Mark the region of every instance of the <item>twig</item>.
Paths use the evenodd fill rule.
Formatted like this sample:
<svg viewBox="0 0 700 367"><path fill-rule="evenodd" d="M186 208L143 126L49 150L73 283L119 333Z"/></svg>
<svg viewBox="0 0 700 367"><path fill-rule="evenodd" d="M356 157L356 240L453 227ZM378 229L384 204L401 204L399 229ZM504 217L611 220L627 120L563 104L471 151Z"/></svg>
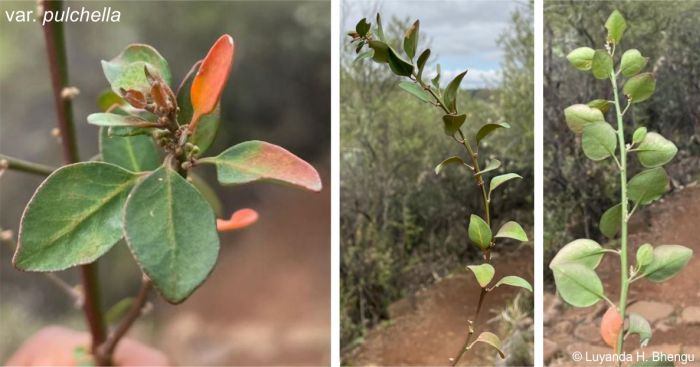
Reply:
<svg viewBox="0 0 700 367"><path fill-rule="evenodd" d="M482 288L479 298L477 308L475 313L474 320L470 323L469 328L469 332L461 349L457 357L453 361L452 365L453 367L457 365L463 356L469 346L472 337L475 332L474 328L476 324L486 293L487 295L487 290L484 288Z"/></svg>
<svg viewBox="0 0 700 367"><path fill-rule="evenodd" d="M42 176L48 176L56 169L42 164L27 161L12 157L6 155L0 154L0 170L5 169L9 169L27 173L30 173Z"/></svg>

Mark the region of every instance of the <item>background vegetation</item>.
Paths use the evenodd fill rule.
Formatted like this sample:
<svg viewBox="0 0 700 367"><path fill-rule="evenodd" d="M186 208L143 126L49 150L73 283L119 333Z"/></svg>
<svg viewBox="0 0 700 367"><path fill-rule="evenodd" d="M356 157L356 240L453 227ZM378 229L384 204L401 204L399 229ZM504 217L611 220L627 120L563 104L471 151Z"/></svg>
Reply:
<svg viewBox="0 0 700 367"><path fill-rule="evenodd" d="M330 339L330 156L330 1L205 2L69 2L71 9L101 10L103 6L121 11L121 23L73 23L65 25L70 81L81 91L74 101L75 119L82 160L97 154L97 128L87 124L86 115L97 112L96 97L110 87L101 70L100 60L113 58L129 43L150 43L167 59L177 83L222 33L230 33L236 41L235 60L229 82L223 93L221 131L210 151L217 154L224 148L244 140L261 139L283 146L313 164L321 174L325 191L317 195L266 184L233 188L217 188L226 214L247 205L260 211L260 221L247 230L222 236L221 257L209 281L184 304L176 307L157 302L156 311L139 323L135 334L165 351L178 364L328 364ZM0 23L0 152L53 166L61 165L60 148L50 131L56 124L41 23ZM12 249L3 243L0 254L0 361L4 361L20 343L44 325L56 323L83 329L82 315L60 291L40 275L18 272L10 264ZM140 280L139 271L125 246L119 244L100 263L105 309L123 297L135 295ZM0 228L16 231L22 210L42 177L6 171L0 180ZM0 10L34 10L36 3L1 1ZM214 170L199 169L209 182L216 182ZM61 277L75 283L77 271L60 272Z"/></svg>
<svg viewBox="0 0 700 367"><path fill-rule="evenodd" d="M545 1L544 46L544 160L545 265L563 245L577 238L589 238L599 241L606 241L598 228L599 218L605 210L618 200L619 180L612 160L602 164L584 158L580 145L580 139L570 132L564 121L563 108L576 103L585 103L597 96L613 95L609 85L573 68L565 58L566 54L577 47L603 48L606 32L602 26L612 10L617 9L626 17L628 25L621 46L621 52L633 45L651 61L647 69L657 75L657 88L651 99L632 108L626 115L627 136L632 135L632 126L645 126L651 131L657 131L675 143L680 151L666 168L672 183L671 191L698 181L700 171L700 62L700 28L696 25L700 15L700 3L695 1L651 1L639 2L627 1L605 2ZM627 162L633 172L639 171L638 163L636 159ZM614 110L606 116L612 122ZM546 267L547 276L551 280L551 271Z"/></svg>
<svg viewBox="0 0 700 367"><path fill-rule="evenodd" d="M467 242L467 222L470 213L482 211L478 188L464 171L447 169L440 177L435 175L434 166L445 158L462 152L444 135L440 114L397 87L398 80L389 70L365 61L353 63L354 52L347 44L341 55L341 257L341 345L348 346L362 336L368 328L386 319L388 305L452 271L460 269L466 261L477 256L478 250ZM461 111L467 111L466 131L472 132L486 122L508 121L512 126L511 130L501 131L481 150L499 157L508 172L518 172L525 179L504 189L494 203L494 212L516 220L531 228L533 179L533 36L531 7L524 5L512 15L512 24L499 41L505 52L502 68L503 80L486 89L460 91ZM389 39L399 40L410 19L394 19L384 26ZM421 43L428 47L424 40L430 38L430 24L422 24Z"/></svg>

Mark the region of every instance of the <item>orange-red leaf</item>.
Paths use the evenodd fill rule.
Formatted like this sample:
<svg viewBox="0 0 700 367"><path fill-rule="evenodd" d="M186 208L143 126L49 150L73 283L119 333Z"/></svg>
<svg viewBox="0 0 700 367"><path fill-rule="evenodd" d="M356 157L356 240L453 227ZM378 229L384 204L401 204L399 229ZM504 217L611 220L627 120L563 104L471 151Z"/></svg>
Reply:
<svg viewBox="0 0 700 367"><path fill-rule="evenodd" d="M190 130L194 130L200 117L213 111L218 103L224 86L228 78L234 58L234 43L231 35L225 34L218 39L209 51L207 55L203 60L201 65L192 83L191 90L191 100L194 112L190 124Z"/></svg>
<svg viewBox="0 0 700 367"><path fill-rule="evenodd" d="M255 210L246 208L247 209L241 209L234 212L229 220L217 219L217 230L220 232L232 231L241 229L251 225L257 221L259 216Z"/></svg>
<svg viewBox="0 0 700 367"><path fill-rule="evenodd" d="M616 349L617 341L623 325L623 321L620 315L618 310L616 306L611 306L606 312L602 318L600 328L600 332L601 336L606 343L607 344L614 349Z"/></svg>

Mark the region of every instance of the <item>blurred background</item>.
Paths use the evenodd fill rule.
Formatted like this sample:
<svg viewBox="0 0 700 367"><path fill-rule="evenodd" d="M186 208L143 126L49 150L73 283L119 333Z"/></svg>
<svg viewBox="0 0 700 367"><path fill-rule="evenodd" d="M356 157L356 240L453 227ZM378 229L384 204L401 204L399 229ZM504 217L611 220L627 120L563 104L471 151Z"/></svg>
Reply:
<svg viewBox="0 0 700 367"><path fill-rule="evenodd" d="M479 290L471 275L463 271L465 264L479 260L480 252L466 239L469 214L483 211L479 190L465 170L449 169L437 177L433 168L446 157L462 154L462 149L444 134L440 112L421 102L398 87L399 79L385 66L366 60L354 62L355 53L346 34L364 16L374 26L377 12L381 13L386 34L398 51L405 29L416 19L420 20L419 53L426 47L433 51L425 74L432 79L437 62L441 62L443 87L458 73L469 69L459 93L460 110L467 113L466 132L473 135L484 123L506 121L513 127L494 134L481 148L482 159L497 157L504 164L497 174L517 171L524 179L508 185L493 198L494 222L517 219L531 235L533 219L533 41L532 4L526 1L370 1L343 1L341 5L341 213L341 353L344 363L362 365L444 365L458 351L466 334L467 319L472 317ZM506 338L509 360L501 361L487 348L477 348L463 359L468 364L491 365L497 363L512 365L531 365L531 323L532 301L528 295L499 289L486 303L481 319L490 322L489 329ZM493 261L498 272L516 272L532 280L532 244L507 243L499 247Z"/></svg>
<svg viewBox="0 0 700 367"><path fill-rule="evenodd" d="M614 247L599 231L598 225L601 214L619 200L619 176L612 160L593 162L585 157L578 138L566 127L563 110L570 105L612 96L611 83L594 79L590 73L578 71L567 61L566 54L578 47L604 48L606 33L604 23L614 9L618 9L626 19L627 27L621 43L620 54L627 49L636 48L650 60L646 70L655 73L657 80L656 91L650 99L634 106L625 116L625 132L628 142L635 127L645 126L651 131L656 131L675 143L678 148L677 156L665 167L671 180L670 192L659 201L636 212L630 223L631 252L644 243L685 245L700 253L698 218L700 214L700 189L697 185L700 174L700 60L697 56L700 48L700 29L697 25L700 14L700 1L601 1L589 2L567 1L545 1L544 6L544 222L544 264L548 264L560 248L574 239L586 237ZM654 284L644 281L634 284L630 296L631 301L646 300L664 303L651 305L650 310L669 310L668 314L646 317L656 322L650 347L673 345L679 353L681 345L700 339L700 328L686 326L680 317L685 307L700 304L700 289L697 280L700 275L700 261L696 254L681 275L664 284ZM545 357L554 360L565 346L583 342L604 346L592 328L599 308L569 309L556 298L553 278L550 269L545 265L545 336ZM619 290L619 261L606 257L599 270L608 296L616 300ZM639 172L641 167L633 156L629 161L631 175ZM606 115L608 122L614 123L614 111Z"/></svg>
<svg viewBox="0 0 700 367"><path fill-rule="evenodd" d="M67 2L69 7L99 10L106 6L121 12L121 23L77 23L65 25L70 82L81 90L74 104L80 155L85 160L98 153L97 128L86 123L86 115L97 111L96 97L109 86L101 71L100 60L113 58L129 43L152 44L168 61L176 84L222 33L230 33L236 41L236 55L232 73L222 98L222 127L210 155L244 140L260 139L285 147L318 168L325 187L319 195L265 183L225 188L217 187L214 170L197 169L218 192L226 214L245 206L258 210L261 219L254 226L239 232L223 234L220 259L210 279L183 305L174 307L154 297L155 310L138 322L131 335L164 351L174 363L185 365L328 365L330 349L330 5L329 1L201 2ZM59 143L50 133L55 125L54 105L40 23L1 23L0 36L0 153L54 166L62 165ZM5 361L23 340L47 324L60 324L84 330L82 313L42 275L18 272L11 266L12 242L0 249L0 361ZM99 263L105 308L137 292L140 274L124 243L118 245ZM21 212L42 177L9 171L0 178L0 228L17 232ZM2 1L0 11L33 9L36 3ZM77 271L71 270L58 274L71 283L77 282Z"/></svg>

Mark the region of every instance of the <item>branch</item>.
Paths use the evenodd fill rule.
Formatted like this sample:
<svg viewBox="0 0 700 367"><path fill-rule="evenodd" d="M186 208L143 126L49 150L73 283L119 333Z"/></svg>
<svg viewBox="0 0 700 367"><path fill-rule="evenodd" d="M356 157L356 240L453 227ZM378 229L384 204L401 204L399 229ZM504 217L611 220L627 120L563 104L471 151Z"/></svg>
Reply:
<svg viewBox="0 0 700 367"><path fill-rule="evenodd" d="M463 356L467 349L470 343L472 337L475 332L474 325L476 324L486 293L487 295L487 290L483 287L479 297L478 303L473 322L470 322L469 327L469 332L461 349L457 357L453 359L452 367L457 365Z"/></svg>
<svg viewBox="0 0 700 367"><path fill-rule="evenodd" d="M9 169L27 173L30 173L42 176L48 176L56 169L42 164L27 161L1 154L0 155L0 171L5 169Z"/></svg>

